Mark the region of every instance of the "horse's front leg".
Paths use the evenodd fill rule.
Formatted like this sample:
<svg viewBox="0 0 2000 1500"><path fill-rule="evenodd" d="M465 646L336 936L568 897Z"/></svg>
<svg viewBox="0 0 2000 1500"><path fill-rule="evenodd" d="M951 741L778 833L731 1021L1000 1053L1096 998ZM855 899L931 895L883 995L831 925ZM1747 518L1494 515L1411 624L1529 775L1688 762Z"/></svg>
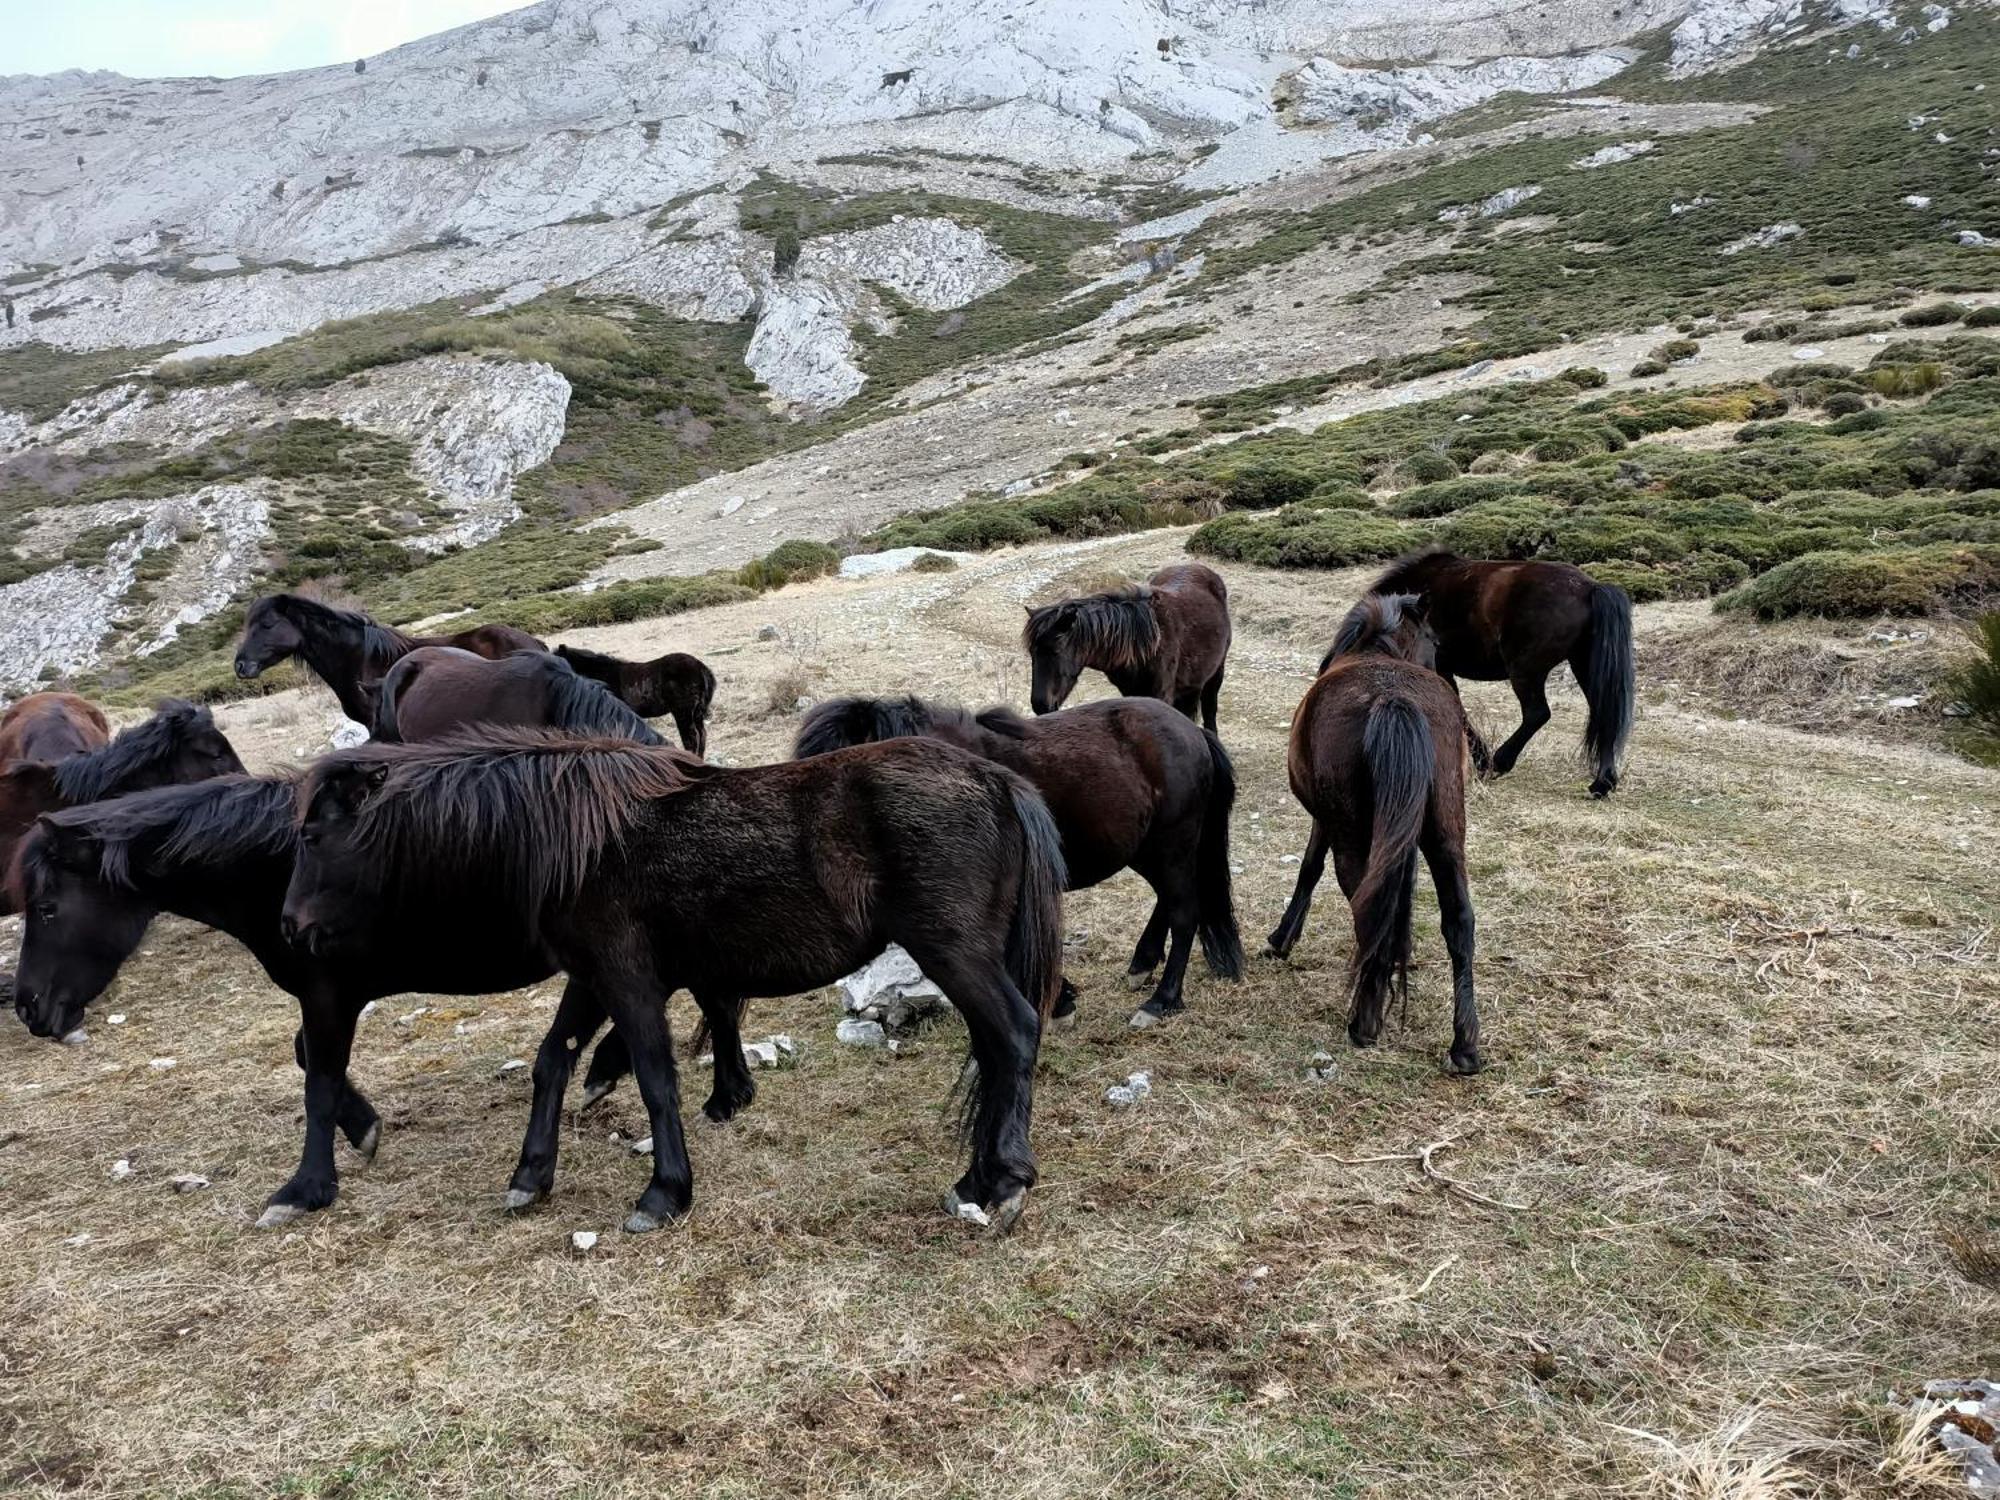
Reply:
<svg viewBox="0 0 2000 1500"><path fill-rule="evenodd" d="M300 997L305 1069L305 1138L300 1165L290 1180L269 1198L256 1227L274 1228L332 1204L337 1194L337 1173L334 1160L334 1138L358 1009L336 993L316 993Z"/></svg>
<svg viewBox="0 0 2000 1500"><path fill-rule="evenodd" d="M347 1078L343 1078L341 1091L336 1106L336 1123L339 1130L364 1159L372 1161L380 1143L380 1119L378 1113L367 1098ZM302 1073L307 1069L305 1035L302 1027L295 1032L294 1046L295 1060Z"/></svg>
<svg viewBox="0 0 2000 1500"><path fill-rule="evenodd" d="M578 1053L603 1023L605 1011L587 987L573 978L567 983L555 1016L539 1048L533 1070L533 1094L530 1117L516 1168L503 1201L509 1211L518 1211L547 1196L553 1185L558 1148L562 1102Z"/></svg>
<svg viewBox="0 0 2000 1500"><path fill-rule="evenodd" d="M592 950L587 982L629 1048L633 1069L653 1130L653 1178L623 1225L629 1233L647 1232L685 1216L692 1205L692 1177L680 1115L679 1087L665 1005L674 987L655 972L650 952L629 947Z"/></svg>

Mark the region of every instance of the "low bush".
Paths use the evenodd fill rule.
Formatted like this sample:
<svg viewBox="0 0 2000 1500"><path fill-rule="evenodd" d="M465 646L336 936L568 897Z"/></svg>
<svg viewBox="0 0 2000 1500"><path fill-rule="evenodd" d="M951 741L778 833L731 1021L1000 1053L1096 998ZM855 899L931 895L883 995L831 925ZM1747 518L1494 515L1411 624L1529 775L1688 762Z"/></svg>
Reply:
<svg viewBox="0 0 2000 1500"><path fill-rule="evenodd" d="M1491 476L1467 476L1417 486L1399 493L1389 502L1388 509L1393 515L1415 518L1432 518L1445 515L1475 504L1504 498L1524 493L1525 483L1520 479Z"/></svg>
<svg viewBox="0 0 2000 1500"><path fill-rule="evenodd" d="M1911 548L1887 548L1871 552L1815 551L1785 562L1720 598L1716 608L1771 619L1810 615L1854 617L1881 614L1915 614L1982 601L2000 590L2000 546L1931 545Z"/></svg>
<svg viewBox="0 0 2000 1500"><path fill-rule="evenodd" d="M1210 522L1195 531L1187 543L1190 552L1229 560L1282 568L1338 568L1391 558L1422 543L1424 536L1384 517L1343 510L1309 509L1292 505L1270 517L1234 513Z"/></svg>
<svg viewBox="0 0 2000 1500"><path fill-rule="evenodd" d="M1963 305L1951 300L1907 309L1900 314L1898 321L1905 327L1931 327L1942 326L1962 320L1969 311Z"/></svg>
<svg viewBox="0 0 2000 1500"><path fill-rule="evenodd" d="M789 583L821 577L837 571L841 560L840 552L821 542L794 539L783 542L764 557L746 564L738 571L736 581L746 588L759 592L781 587Z"/></svg>

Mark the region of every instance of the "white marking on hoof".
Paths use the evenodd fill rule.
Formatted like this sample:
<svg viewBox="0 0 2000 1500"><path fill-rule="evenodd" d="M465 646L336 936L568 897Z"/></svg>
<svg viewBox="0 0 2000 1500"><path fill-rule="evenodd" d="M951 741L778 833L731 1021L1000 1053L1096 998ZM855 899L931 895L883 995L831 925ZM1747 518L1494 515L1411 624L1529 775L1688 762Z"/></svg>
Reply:
<svg viewBox="0 0 2000 1500"><path fill-rule="evenodd" d="M1153 970L1142 971L1129 971L1124 978L1127 990L1135 992L1149 988L1152 983Z"/></svg>
<svg viewBox="0 0 2000 1500"><path fill-rule="evenodd" d="M1162 1018L1142 1008L1134 1012L1128 1022L1129 1029L1140 1031L1151 1029L1162 1024Z"/></svg>
<svg viewBox="0 0 2000 1500"><path fill-rule="evenodd" d="M60 1040L62 1045L71 1047L80 1046L88 1043L89 1035L86 1029L82 1027L78 1027L63 1035Z"/></svg>
<svg viewBox="0 0 2000 1500"><path fill-rule="evenodd" d="M379 1148L381 1136L380 1120L371 1125L355 1148L364 1161L373 1161Z"/></svg>
<svg viewBox="0 0 2000 1500"><path fill-rule="evenodd" d="M510 1213L518 1212L531 1206L539 1200L541 1195L537 1192L525 1189L511 1188L506 1192L503 1201L504 1209Z"/></svg>
<svg viewBox="0 0 2000 1500"><path fill-rule="evenodd" d="M272 1204L265 1209L256 1222L256 1229L265 1230L280 1228L304 1216L308 1211L299 1206L290 1204Z"/></svg>
<svg viewBox="0 0 2000 1500"><path fill-rule="evenodd" d="M1073 1010L1066 1015L1052 1017L1050 1023L1052 1029L1067 1031L1074 1031L1080 1029L1080 1010Z"/></svg>
<svg viewBox="0 0 2000 1500"><path fill-rule="evenodd" d="M614 1091L616 1085L616 1080L608 1082L587 1085L580 1109L587 1110Z"/></svg>
<svg viewBox="0 0 2000 1500"><path fill-rule="evenodd" d="M624 1222L622 1227L626 1233L639 1234L652 1232L660 1228L663 1220L643 1210L635 1209Z"/></svg>

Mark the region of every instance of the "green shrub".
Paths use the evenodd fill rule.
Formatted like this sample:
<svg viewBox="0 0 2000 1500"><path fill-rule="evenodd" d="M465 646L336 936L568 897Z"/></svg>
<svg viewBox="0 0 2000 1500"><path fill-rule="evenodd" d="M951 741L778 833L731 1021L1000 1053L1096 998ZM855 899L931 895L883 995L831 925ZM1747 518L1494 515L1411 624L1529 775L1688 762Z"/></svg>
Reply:
<svg viewBox="0 0 2000 1500"><path fill-rule="evenodd" d="M1445 454L1432 449L1424 449L1406 456L1399 467L1399 474L1406 483L1414 485L1432 484L1457 477L1461 471L1459 464Z"/></svg>
<svg viewBox="0 0 2000 1500"><path fill-rule="evenodd" d="M2000 326L2000 304L1990 304L1969 310L1963 320L1965 328L1982 328Z"/></svg>
<svg viewBox="0 0 2000 1500"><path fill-rule="evenodd" d="M1770 320L1749 329L1742 335L1745 343L1765 342L1781 342L1790 338L1805 326L1804 319L1785 318Z"/></svg>
<svg viewBox="0 0 2000 1500"><path fill-rule="evenodd" d="M949 572L957 570L960 564L949 555L937 552L925 552L913 561L910 568L911 572L930 574Z"/></svg>
<svg viewBox="0 0 2000 1500"><path fill-rule="evenodd" d="M1823 404L1823 410L1831 417L1846 417L1869 409L1865 397L1856 392L1839 392L1830 396Z"/></svg>
<svg viewBox="0 0 2000 1500"><path fill-rule="evenodd" d="M1669 365L1691 359L1701 351L1699 341L1683 338L1667 341L1650 352L1650 360Z"/></svg>
<svg viewBox="0 0 2000 1500"><path fill-rule="evenodd" d="M1236 509L1271 509L1312 493L1320 482L1320 476L1304 468L1280 462L1251 460L1228 465L1213 472L1212 481L1221 488L1227 505Z"/></svg>
<svg viewBox="0 0 2000 1500"><path fill-rule="evenodd" d="M1883 397L1895 399L1927 394L1939 388L1944 382L1944 369L1934 361L1883 363L1878 361L1862 374L1862 380L1872 390Z"/></svg>
<svg viewBox="0 0 2000 1500"><path fill-rule="evenodd" d="M1584 570L1595 580L1623 589L1634 603L1649 603L1676 597L1676 580L1672 574L1658 568L1615 560L1586 563Z"/></svg>
<svg viewBox="0 0 2000 1500"><path fill-rule="evenodd" d="M1546 550L1549 556L1576 563L1618 559L1641 564L1672 562L1684 556L1690 550L1686 540L1676 533L1629 516L1594 511L1563 521L1555 530Z"/></svg>
<svg viewBox="0 0 2000 1500"><path fill-rule="evenodd" d="M1375 500L1364 491L1339 479L1324 481L1305 497L1295 503L1301 508L1323 510L1337 509L1371 511L1375 510Z"/></svg>
<svg viewBox="0 0 2000 1500"><path fill-rule="evenodd" d="M1649 378L1667 373L1669 367L1663 362L1650 357L1634 363L1629 372L1630 378L1637 379Z"/></svg>
<svg viewBox="0 0 2000 1500"><path fill-rule="evenodd" d="M1467 476L1416 486L1395 496L1388 507L1392 514L1403 517L1432 518L1448 514L1470 505L1524 493L1524 485L1521 480L1496 476Z"/></svg>
<svg viewBox="0 0 2000 1500"><path fill-rule="evenodd" d="M1446 548L1463 556L1488 559L1529 558L1538 555L1549 545L1564 512L1541 500L1522 496L1478 504L1453 513L1439 527L1438 538Z"/></svg>
<svg viewBox="0 0 2000 1500"><path fill-rule="evenodd" d="M782 587L789 583L817 578L838 571L841 559L840 552L823 543L799 539L784 541L764 557L745 564L738 572L736 581L746 588L761 591Z"/></svg>
<svg viewBox="0 0 2000 1500"><path fill-rule="evenodd" d="M1987 611L1979 616L1970 631L1977 655L1947 680L1947 687L1969 711L1969 727L1990 738L2000 737L2000 611Z"/></svg>
<svg viewBox="0 0 2000 1500"><path fill-rule="evenodd" d="M1931 327L1942 326L1959 321L1965 317L1968 310L1961 304L1951 301L1938 303L1906 309L1897 319L1905 327Z"/></svg>
<svg viewBox="0 0 2000 1500"><path fill-rule="evenodd" d="M1601 388L1608 384L1609 376L1604 370L1596 367L1571 367L1558 372L1556 379L1583 389L1594 389Z"/></svg>
<svg viewBox="0 0 2000 1500"><path fill-rule="evenodd" d="M1534 444L1530 452L1538 462L1567 463L1604 450L1594 435L1568 430L1549 434Z"/></svg>
<svg viewBox="0 0 2000 1500"><path fill-rule="evenodd" d="M1203 525L1188 539L1188 551L1230 560L1282 568L1338 568L1391 558L1411 549L1424 539L1388 518L1342 510L1318 510L1292 506L1271 515L1233 513Z"/></svg>
<svg viewBox="0 0 2000 1500"><path fill-rule="evenodd" d="M1717 608L1775 620L1798 615L1847 616L1923 613L1957 604L1978 602L2000 589L2000 547L1935 545L1911 548L1888 548L1873 552L1815 551L1786 562L1727 594L1717 602Z"/></svg>

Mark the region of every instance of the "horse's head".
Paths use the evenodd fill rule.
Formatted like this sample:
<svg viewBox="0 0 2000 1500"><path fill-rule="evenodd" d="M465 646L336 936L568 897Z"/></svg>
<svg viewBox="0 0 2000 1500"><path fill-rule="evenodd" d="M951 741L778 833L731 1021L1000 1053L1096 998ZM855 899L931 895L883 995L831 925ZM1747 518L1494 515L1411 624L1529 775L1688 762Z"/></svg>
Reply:
<svg viewBox="0 0 2000 1500"><path fill-rule="evenodd" d="M159 766L157 782L137 783L123 790L138 790L143 785L173 785L194 783L225 775L246 774L246 769L227 737L215 724L211 710L179 699L166 699L157 706L156 713L168 726L168 749Z"/></svg>
<svg viewBox="0 0 2000 1500"><path fill-rule="evenodd" d="M1028 606L1023 640L1031 658L1031 708L1039 716L1059 709L1076 685L1084 666L1083 648L1076 629L1076 601L1066 600L1040 607Z"/></svg>
<svg viewBox="0 0 2000 1500"><path fill-rule="evenodd" d="M358 835L365 807L387 779L388 767L378 761L335 759L315 771L307 783L292 872L279 925L287 941L318 957L354 947L365 940L369 915L380 889L372 855Z"/></svg>
<svg viewBox="0 0 2000 1500"><path fill-rule="evenodd" d="M10 891L25 920L15 983L15 1012L35 1036L63 1038L81 1028L86 1006L101 995L139 944L156 910L135 891L105 874L102 843L88 827L74 825L59 814L40 818L20 845L9 878Z"/></svg>
<svg viewBox="0 0 2000 1500"><path fill-rule="evenodd" d="M247 612L244 631L234 662L236 675L242 679L253 679L272 666L300 651L304 643L304 633L285 608L286 595L270 595L255 600Z"/></svg>
<svg viewBox="0 0 2000 1500"><path fill-rule="evenodd" d="M1395 656L1430 670L1436 670L1437 639L1428 621L1426 599L1418 594L1366 595L1348 612L1318 670L1324 672L1337 658L1368 651Z"/></svg>

